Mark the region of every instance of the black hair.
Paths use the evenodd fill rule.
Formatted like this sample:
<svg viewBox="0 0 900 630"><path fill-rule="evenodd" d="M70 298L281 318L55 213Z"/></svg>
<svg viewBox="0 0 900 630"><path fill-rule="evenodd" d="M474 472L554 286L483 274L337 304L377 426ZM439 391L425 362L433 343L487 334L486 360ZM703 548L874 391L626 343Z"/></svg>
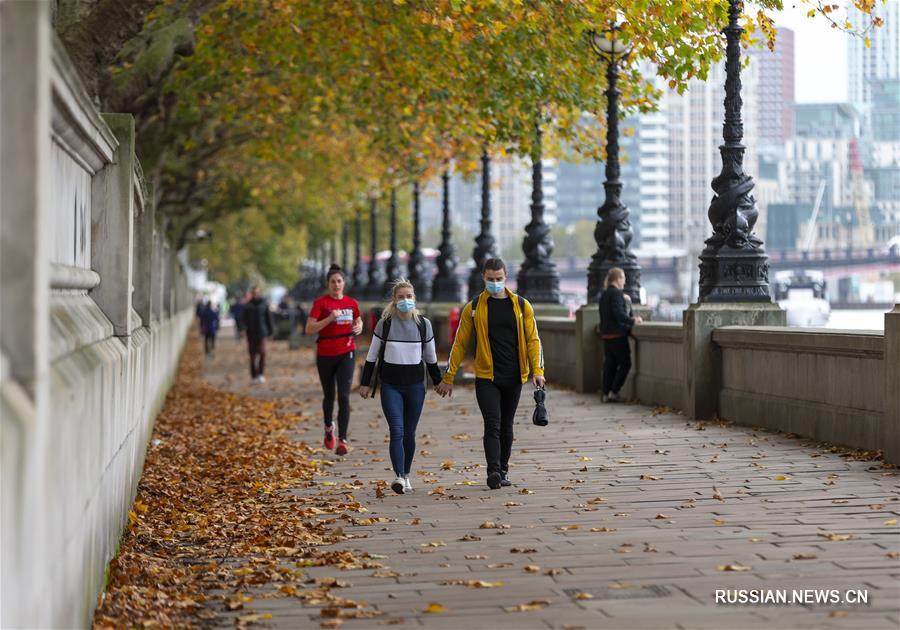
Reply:
<svg viewBox="0 0 900 630"><path fill-rule="evenodd" d="M341 266L337 264L332 264L329 269L326 275L326 283L329 281L332 275L339 274L345 279L343 270Z"/></svg>
<svg viewBox="0 0 900 630"><path fill-rule="evenodd" d="M504 262L501 258L497 257L493 257L486 260L483 267L483 273L489 271L498 271L502 270L505 274L508 271Z"/></svg>

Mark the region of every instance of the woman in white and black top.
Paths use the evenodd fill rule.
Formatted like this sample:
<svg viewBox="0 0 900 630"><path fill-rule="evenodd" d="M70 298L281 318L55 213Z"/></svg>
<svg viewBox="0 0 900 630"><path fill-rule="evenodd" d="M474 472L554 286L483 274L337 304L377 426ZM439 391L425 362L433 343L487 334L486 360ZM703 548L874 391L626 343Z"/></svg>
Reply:
<svg viewBox="0 0 900 630"><path fill-rule="evenodd" d="M429 320L419 315L415 307L415 295L413 285L404 279L394 283L391 300L382 318L376 326L369 349L359 390L363 399L369 396L377 360L378 378L381 383L381 401L383 412L388 422L390 434L390 455L396 478L391 488L399 494L412 490L409 476L415 451L415 432L423 407L425 395L425 367L433 384L437 385L442 377L438 366L432 325Z"/></svg>

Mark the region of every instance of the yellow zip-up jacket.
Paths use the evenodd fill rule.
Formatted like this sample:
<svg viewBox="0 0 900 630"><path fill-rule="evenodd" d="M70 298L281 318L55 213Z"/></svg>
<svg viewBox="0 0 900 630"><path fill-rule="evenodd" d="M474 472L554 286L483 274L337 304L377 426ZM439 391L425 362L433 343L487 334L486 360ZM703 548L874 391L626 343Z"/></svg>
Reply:
<svg viewBox="0 0 900 630"><path fill-rule="evenodd" d="M487 300L491 299L488 291L484 290L478 297L474 317L472 313L472 301L466 304L461 314L459 326L450 355L448 369L443 378L444 383L452 384L474 331L476 337L475 370L476 377L494 380L493 362L488 332L488 315ZM508 289L504 289L512 302L514 313L518 326L518 353L522 384L527 381L530 375L544 376L544 369L542 347L538 332L533 308L528 300L523 300L524 309L520 309L518 296Z"/></svg>

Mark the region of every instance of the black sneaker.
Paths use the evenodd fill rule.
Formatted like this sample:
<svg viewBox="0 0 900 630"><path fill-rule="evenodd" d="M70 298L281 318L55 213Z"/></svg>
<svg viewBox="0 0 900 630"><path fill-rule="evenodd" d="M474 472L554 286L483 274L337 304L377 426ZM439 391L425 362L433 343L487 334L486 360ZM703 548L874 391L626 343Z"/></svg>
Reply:
<svg viewBox="0 0 900 630"><path fill-rule="evenodd" d="M500 485L504 487L508 487L512 485L510 480L508 478L508 473L502 472L501 473L501 478Z"/></svg>
<svg viewBox="0 0 900 630"><path fill-rule="evenodd" d="M500 473L496 472L488 473L487 480L487 485L492 489L497 489L501 487L502 483L502 478Z"/></svg>

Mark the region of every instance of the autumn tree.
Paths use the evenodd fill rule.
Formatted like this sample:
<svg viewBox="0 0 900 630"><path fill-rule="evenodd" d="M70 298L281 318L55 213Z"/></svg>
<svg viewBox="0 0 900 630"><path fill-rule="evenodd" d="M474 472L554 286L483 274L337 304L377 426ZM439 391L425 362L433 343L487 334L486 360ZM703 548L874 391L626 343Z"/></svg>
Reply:
<svg viewBox="0 0 900 630"><path fill-rule="evenodd" d="M624 113L653 109L659 95L638 69L651 66L674 90L683 90L691 78L704 78L723 53L721 29L726 23L727 0L166 0L58 0L55 26L90 89L107 111L131 111L137 119L138 151L166 230L179 248L201 227L214 236L201 252L228 276L242 272L254 257L257 272L282 278L304 253L310 235L336 234L342 221L366 212L368 199L431 177L451 164L463 173L475 170L483 146L496 153L530 156L536 116L544 121L546 150L566 145L591 158L603 156L605 78L586 43L586 34L618 16L632 52L620 83ZM744 6L748 46L754 33L769 47L777 45L771 16L782 8L782 0L761 0ZM815 0L799 0L835 27L863 36L881 24L878 18L856 25L837 18L839 5ZM854 0L850 3L871 16L877 0Z"/></svg>

